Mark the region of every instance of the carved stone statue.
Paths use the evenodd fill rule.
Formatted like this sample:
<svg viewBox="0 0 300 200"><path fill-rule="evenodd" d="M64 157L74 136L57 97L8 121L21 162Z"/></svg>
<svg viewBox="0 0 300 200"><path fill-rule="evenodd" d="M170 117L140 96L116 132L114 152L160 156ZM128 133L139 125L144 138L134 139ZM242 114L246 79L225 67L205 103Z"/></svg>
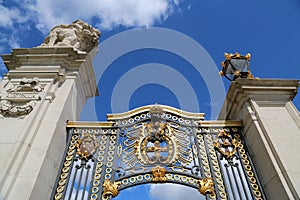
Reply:
<svg viewBox="0 0 300 200"><path fill-rule="evenodd" d="M60 25L56 26L51 30L49 35L45 38L44 42L38 47L72 47L77 50L85 52L89 52L95 47L98 45L98 40L100 36L100 32L99 31L88 24L80 20L75 21L69 25Z"/></svg>

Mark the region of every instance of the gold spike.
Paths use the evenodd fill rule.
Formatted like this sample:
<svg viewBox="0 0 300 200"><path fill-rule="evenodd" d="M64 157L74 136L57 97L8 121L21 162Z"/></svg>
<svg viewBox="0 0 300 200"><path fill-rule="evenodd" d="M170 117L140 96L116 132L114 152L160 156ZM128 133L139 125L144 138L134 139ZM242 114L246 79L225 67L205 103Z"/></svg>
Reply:
<svg viewBox="0 0 300 200"><path fill-rule="evenodd" d="M245 57L247 60L250 60L251 56L250 52L249 54L248 52Z"/></svg>
<svg viewBox="0 0 300 200"><path fill-rule="evenodd" d="M232 54L224 53L226 60L230 60L232 56Z"/></svg>
<svg viewBox="0 0 300 200"><path fill-rule="evenodd" d="M254 77L251 72L249 69L247 78L250 79L254 79Z"/></svg>
<svg viewBox="0 0 300 200"><path fill-rule="evenodd" d="M224 68L225 66L225 62L221 62L222 67Z"/></svg>
<svg viewBox="0 0 300 200"><path fill-rule="evenodd" d="M240 75L240 71L235 71L235 76L239 76Z"/></svg>

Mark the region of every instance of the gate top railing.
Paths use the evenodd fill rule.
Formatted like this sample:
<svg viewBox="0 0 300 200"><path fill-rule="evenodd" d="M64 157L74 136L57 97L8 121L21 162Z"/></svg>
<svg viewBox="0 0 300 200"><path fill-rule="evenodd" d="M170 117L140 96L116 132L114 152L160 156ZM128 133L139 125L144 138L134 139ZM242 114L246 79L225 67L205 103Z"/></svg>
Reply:
<svg viewBox="0 0 300 200"><path fill-rule="evenodd" d="M168 182L186 185L195 188L208 199L264 199L264 196L242 136L242 123L238 121L204 121L204 113L188 113L168 106L155 105L151 106L145 106L125 113L108 115L108 122L68 122L67 127L69 137L64 160L57 181L57 185L53 194L53 199L109 199L117 195L122 190L137 185L147 183L164 183Z"/></svg>
<svg viewBox="0 0 300 200"><path fill-rule="evenodd" d="M107 114L107 120L110 121L116 121L128 118L133 118L133 119L137 116L141 115L144 113L149 113L150 111L155 112L159 112L162 114L167 113L171 114L175 116L179 116L183 118L191 119L196 120L204 120L204 113L195 113L184 111L179 109L164 105L160 105L157 104L153 105L149 105L140 107L127 112L114 114Z"/></svg>

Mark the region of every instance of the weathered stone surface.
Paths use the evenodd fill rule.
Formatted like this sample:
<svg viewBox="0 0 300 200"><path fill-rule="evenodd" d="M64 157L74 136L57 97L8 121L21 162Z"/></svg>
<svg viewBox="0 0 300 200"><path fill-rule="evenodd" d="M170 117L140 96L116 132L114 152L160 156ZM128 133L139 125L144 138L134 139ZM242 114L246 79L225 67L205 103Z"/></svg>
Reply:
<svg viewBox="0 0 300 200"><path fill-rule="evenodd" d="M45 40L41 45L40 47L72 47L77 50L85 52L89 52L95 47L98 45L98 40L100 35L99 31L88 24L80 20L75 21L69 25L60 25L56 26L51 30L49 35L45 38Z"/></svg>
<svg viewBox="0 0 300 200"><path fill-rule="evenodd" d="M59 47L62 45L50 46L41 48L23 49L16 49L9 55L3 55L2 58L9 71L0 83L0 113L2 117L0 121L1 132L0 137L0 200L30 199L33 200L50 199L50 197L66 144L66 134L65 130L67 120L77 120L81 110L87 98L92 97L98 94L92 63L92 58L98 50L92 46L85 46L85 50L90 53L78 51L72 47ZM23 114L21 109L29 103L34 103L27 113ZM12 117L15 113L23 118L17 117ZM77 41L79 46L86 45Z"/></svg>
<svg viewBox="0 0 300 200"><path fill-rule="evenodd" d="M243 132L245 140L254 163L263 188L268 199L300 199L300 161L297 154L300 152L300 118L299 113L291 101L297 93L298 85L298 80L265 80L261 79L257 80L241 79L236 79L231 85L221 112L218 119L242 120L244 128Z"/></svg>

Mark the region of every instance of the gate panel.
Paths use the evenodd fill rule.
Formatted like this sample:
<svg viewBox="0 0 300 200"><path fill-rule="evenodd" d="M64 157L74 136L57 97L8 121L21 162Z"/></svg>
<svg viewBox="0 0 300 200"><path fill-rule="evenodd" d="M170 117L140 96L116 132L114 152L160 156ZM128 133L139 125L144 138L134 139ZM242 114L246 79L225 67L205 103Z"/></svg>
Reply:
<svg viewBox="0 0 300 200"><path fill-rule="evenodd" d="M265 199L263 193L241 135L241 127L240 123L212 121L203 121L203 113L196 114L184 112L171 107L154 105L140 108L126 113L114 115L108 115L109 122L85 123L76 122L68 124L69 133L68 147L66 151L52 199L93 199L110 199L118 195L121 190L140 184L151 183L176 183L195 188L208 199Z"/></svg>

